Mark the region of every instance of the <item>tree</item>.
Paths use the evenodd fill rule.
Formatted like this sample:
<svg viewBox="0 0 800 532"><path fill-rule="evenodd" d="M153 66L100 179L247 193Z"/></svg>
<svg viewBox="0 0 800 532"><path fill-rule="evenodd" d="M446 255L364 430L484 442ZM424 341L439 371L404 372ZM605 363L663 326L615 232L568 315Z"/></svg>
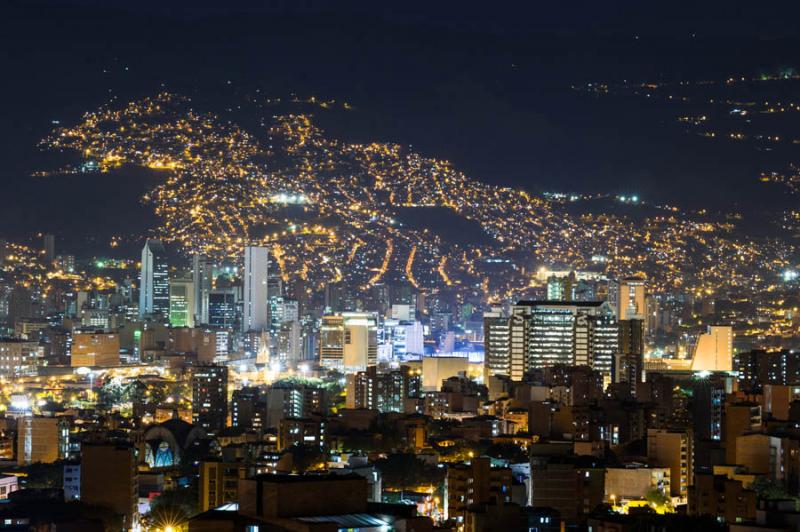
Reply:
<svg viewBox="0 0 800 532"><path fill-rule="evenodd" d="M406 490L423 485L429 485L436 486L443 481L444 469L428 466L411 453L390 454L387 458L376 461L375 465L381 472L384 484L388 487L400 490Z"/></svg>
<svg viewBox="0 0 800 532"><path fill-rule="evenodd" d="M292 455L293 463L292 461L293 472L298 473L303 473L307 471L320 468L325 463L326 455L317 447L301 445L293 445L287 451Z"/></svg>
<svg viewBox="0 0 800 532"><path fill-rule="evenodd" d="M751 485L752 490L756 491L758 498L762 500L766 500L787 499L791 497L783 486L765 477L758 477Z"/></svg>
<svg viewBox="0 0 800 532"><path fill-rule="evenodd" d="M654 488L645 493L645 499L651 506L658 507L667 507L671 506L671 499L659 489Z"/></svg>

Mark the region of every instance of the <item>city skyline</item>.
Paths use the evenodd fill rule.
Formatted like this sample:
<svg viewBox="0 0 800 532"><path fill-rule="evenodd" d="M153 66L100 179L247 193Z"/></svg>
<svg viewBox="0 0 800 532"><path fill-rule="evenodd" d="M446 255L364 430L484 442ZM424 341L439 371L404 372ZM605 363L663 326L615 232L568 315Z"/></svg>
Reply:
<svg viewBox="0 0 800 532"><path fill-rule="evenodd" d="M0 530L79 530L83 532L481 532L796 531L800 506L800 103L800 7L776 4L538 3L262 1L0 0L0 97L0 183L5 201L0 211Z"/></svg>

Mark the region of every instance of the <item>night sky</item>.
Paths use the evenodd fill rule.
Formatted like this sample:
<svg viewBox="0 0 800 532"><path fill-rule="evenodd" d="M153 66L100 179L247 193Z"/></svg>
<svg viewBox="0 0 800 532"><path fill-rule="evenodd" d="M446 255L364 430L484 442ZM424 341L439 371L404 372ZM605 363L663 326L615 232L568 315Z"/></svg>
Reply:
<svg viewBox="0 0 800 532"><path fill-rule="evenodd" d="M636 193L651 201L724 210L759 211L797 202L780 188L759 184L756 177L769 155L727 144L706 142L680 131L671 110L658 103L623 97L596 98L569 88L592 81L721 79L733 73L751 75L800 65L800 6L748 3L746 9L729 2L678 3L620 2L589 3L485 2L480 4L424 2L303 2L251 3L217 9L212 2L129 2L53 2L0 2L0 69L3 73L0 125L0 181L5 199L0 215L0 234L13 237L39 230L85 233L147 228L149 214L137 198L153 181L143 172L125 170L114 175L31 178L31 172L49 166L52 155L39 152L35 143L53 128L52 120L67 124L116 95L123 101L167 89L189 95L213 112L235 103L233 96L257 89L279 97L292 93L347 100L357 109L345 117L322 119L323 126L334 134L355 141L382 140L410 144L421 153L451 160L470 176L493 184L523 187L533 191Z"/></svg>

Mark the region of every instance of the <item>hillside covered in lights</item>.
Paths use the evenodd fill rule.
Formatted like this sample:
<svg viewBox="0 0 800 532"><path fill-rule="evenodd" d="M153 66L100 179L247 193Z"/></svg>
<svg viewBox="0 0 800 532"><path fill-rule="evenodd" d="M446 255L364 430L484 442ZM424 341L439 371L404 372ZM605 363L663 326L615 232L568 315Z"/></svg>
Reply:
<svg viewBox="0 0 800 532"><path fill-rule="evenodd" d="M163 179L141 199L152 208L159 221L153 232L186 253L200 253L219 258L238 258L244 245L269 245L286 280L301 279L316 288L332 281L361 286L400 281L428 290L449 288L483 294L491 301L523 292L541 264L597 269L620 275L643 273L659 288L718 289L751 289L776 283L782 270L794 266L795 246L786 240L745 238L732 222L693 218L676 207L648 205L647 216L634 218L611 212L576 213L569 205L581 196L537 195L521 190L488 185L465 175L449 162L420 154L400 145L380 142L357 144L332 138L316 124L315 115L338 103L312 100L302 102L314 110L274 114L268 100L249 103L247 126L199 109L188 98L166 93L121 105L115 103L85 114L79 123L59 128L41 142L41 148L75 155L74 162L58 169L43 169L38 175L90 172L106 173L111 181L120 166L155 169ZM459 235L447 234L448 218L459 221Z"/></svg>

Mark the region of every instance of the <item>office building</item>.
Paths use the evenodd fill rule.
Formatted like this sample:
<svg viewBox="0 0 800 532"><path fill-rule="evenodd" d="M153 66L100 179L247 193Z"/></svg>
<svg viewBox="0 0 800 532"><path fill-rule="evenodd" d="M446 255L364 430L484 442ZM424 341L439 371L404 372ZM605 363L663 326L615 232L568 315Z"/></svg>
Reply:
<svg viewBox="0 0 800 532"><path fill-rule="evenodd" d="M11 378L21 375L31 375L36 373L36 368L38 364L39 354L39 344L36 342L18 339L4 338L0 338L0 376Z"/></svg>
<svg viewBox="0 0 800 532"><path fill-rule="evenodd" d="M214 327L229 329L235 328L237 321L237 314L236 310L237 304L237 299L236 290L231 288L224 289L215 289L210 291L208 297L208 324Z"/></svg>
<svg viewBox="0 0 800 532"><path fill-rule="evenodd" d="M169 287L169 322L172 327L195 327L195 316L194 318L195 305L194 301L195 293L194 283L191 277L186 276L182 276L171 279Z"/></svg>
<svg viewBox="0 0 800 532"><path fill-rule="evenodd" d="M106 367L119 365L120 361L120 338L118 333L105 333L101 331L95 332L74 332L72 336L71 359L71 366L76 367Z"/></svg>
<svg viewBox="0 0 800 532"><path fill-rule="evenodd" d="M159 316L163 319L168 317L169 307L169 267L165 249L161 240L148 239L142 251L140 282L139 317Z"/></svg>
<svg viewBox="0 0 800 532"><path fill-rule="evenodd" d="M368 366L377 364L377 317L374 313L344 312L339 314L323 316L320 331L319 353L321 364L327 368L337 369L346 373L352 373L365 370Z"/></svg>
<svg viewBox="0 0 800 532"><path fill-rule="evenodd" d="M510 325L509 320L499 308L490 312L484 313L484 376L487 383L489 377L500 375L511 376L511 361L509 356L510 344ZM517 374L515 380L521 380L523 366L522 362L518 366L520 370Z"/></svg>
<svg viewBox="0 0 800 532"><path fill-rule="evenodd" d="M570 302L522 301L514 308L526 309L521 313L528 320L527 349L527 369L538 369L558 364L571 365L587 365L610 376L614 357L618 350L618 324L608 304L601 302ZM512 339L512 358L513 360L514 343Z"/></svg>

